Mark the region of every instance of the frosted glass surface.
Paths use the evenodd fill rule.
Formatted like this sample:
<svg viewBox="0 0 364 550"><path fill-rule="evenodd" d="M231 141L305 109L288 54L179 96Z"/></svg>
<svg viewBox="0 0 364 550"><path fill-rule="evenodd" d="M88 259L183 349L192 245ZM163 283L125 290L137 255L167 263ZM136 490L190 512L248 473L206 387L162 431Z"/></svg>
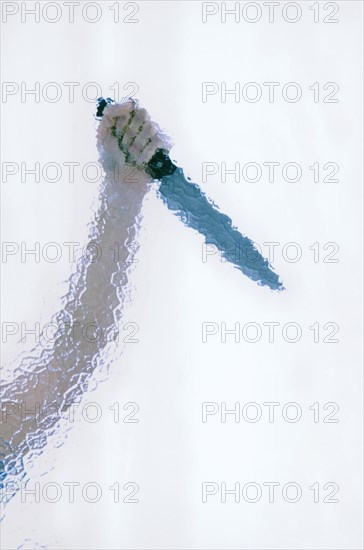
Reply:
<svg viewBox="0 0 364 550"><path fill-rule="evenodd" d="M3 140L2 227L3 254L2 325L2 382L17 410L8 410L7 433L14 434L15 460L3 481L10 502L2 506L1 541L2 548L116 549L165 548L338 549L362 547L361 467L362 401L361 366L361 234L362 6L360 2L335 2L318 10L314 2L297 2L303 14L295 24L285 21L296 14L281 1L270 23L267 6L254 24L254 5L223 21L222 2L152 2L95 2L102 14L97 22L97 7L75 7L73 24L68 21L68 7L59 1L60 20L50 24L42 14L38 23L29 15L23 23L21 7L2 24L2 79L19 87L8 87L2 105ZM235 227L254 241L284 283L285 292L275 292L245 276L167 208L157 183L122 165L122 184L115 186L112 173L104 181L96 144L95 99L100 96L116 99L135 96L175 143L169 156L233 222ZM45 388L49 406L42 423L32 426L32 417L19 418L24 403L31 407ZM99 249L87 246L98 236L103 260L92 263ZM9 477L21 484L15 495L7 485ZM57 349L57 342L69 342L69 353ZM78 323L73 344L68 323ZM23 83L40 96L24 95ZM49 7L45 17L56 18L56 8ZM104 329L94 335L92 322Z"/></svg>

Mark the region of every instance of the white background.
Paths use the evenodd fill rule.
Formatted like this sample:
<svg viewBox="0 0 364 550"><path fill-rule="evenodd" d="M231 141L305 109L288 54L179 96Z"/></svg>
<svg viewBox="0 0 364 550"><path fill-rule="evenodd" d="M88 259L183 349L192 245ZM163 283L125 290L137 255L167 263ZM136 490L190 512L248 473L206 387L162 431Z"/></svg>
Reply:
<svg viewBox="0 0 364 550"><path fill-rule="evenodd" d="M83 21L79 7L72 24L61 1L62 19L54 24L28 17L21 23L20 11L3 24L2 80L28 84L58 82L64 94L55 104L29 96L22 103L20 93L3 99L3 161L32 163L97 162L93 103L84 100L80 91L87 82L98 82L104 96L112 96L111 85L136 82L139 100L176 142L171 155L198 184L202 179L201 163L298 162L304 173L299 183L285 182L279 172L273 184L264 176L257 184L214 176L201 186L241 230L257 242L280 242L274 264L288 291L280 294L261 288L215 256L202 262L202 238L179 223L152 191L145 202L141 246L133 278L134 298L124 318L139 324L139 344L128 344L112 369L110 378L83 400L99 402L103 413L100 423L75 422L63 446L54 451L51 442L36 466L33 482L98 482L104 493L97 505L78 498L70 505L66 490L58 504L21 502L19 494L9 505L1 530L2 547L82 549L157 548L362 549L361 534L361 295L361 173L362 2L341 2L337 24L313 23L312 2L301 2L302 18L295 24L284 21L281 1L272 24L265 8L261 20L254 24L230 16L223 24L220 12L203 23L201 2L150 2L138 2L137 24L115 23L109 2L100 2L102 18L94 24ZM18 173L3 184L2 240L21 243L87 241L87 225L98 186L83 180L79 170L75 183L69 183L65 169L59 183L37 182L30 175L23 184ZM58 263L21 261L19 254L4 263L2 320L30 324L47 322L60 305L72 268L65 254ZM266 490L258 503L234 502L233 495L223 504L219 493L202 503L202 482L228 483L271 482L298 482L304 493L297 504L285 502L279 489L274 503L269 503ZM268 423L266 411L258 423L219 421L219 414L201 423L201 402L236 403L275 401L281 403L275 423ZM236 83L280 81L276 101L269 103L266 89L258 103L235 102L231 95L224 104L218 93L203 104L201 92L203 82ZM280 322L275 343L269 343L266 328L259 343L235 342L231 335L224 345L219 334L202 343L202 322L228 323ZM113 423L109 405L133 401L139 404L138 424ZM133 481L139 484L139 504L113 503L109 486ZM339 504L313 503L313 493L307 488L317 482L339 484ZM335 321L340 326L339 343L314 343L310 325ZM340 103L313 102L312 83L338 82ZM313 183L311 164L339 163L339 183ZM313 423L312 403L339 403L338 423ZM338 263L313 262L312 243L339 243ZM3 363L8 364L34 345L30 336L23 345L14 336L4 345ZM293 320L302 326L302 339L295 344L284 341L280 327ZM284 422L281 413L283 403L299 402L304 412L298 423ZM304 92L297 104L282 100L282 84L296 81ZM294 241L302 248L302 260L291 264L282 257L282 245ZM80 82L71 104L64 82ZM121 5L121 18L130 12Z"/></svg>

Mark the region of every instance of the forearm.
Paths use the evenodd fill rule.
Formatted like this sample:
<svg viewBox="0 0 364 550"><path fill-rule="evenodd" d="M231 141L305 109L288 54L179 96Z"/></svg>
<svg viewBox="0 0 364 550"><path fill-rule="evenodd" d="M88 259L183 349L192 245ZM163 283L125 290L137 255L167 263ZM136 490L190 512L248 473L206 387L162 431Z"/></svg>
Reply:
<svg viewBox="0 0 364 550"><path fill-rule="evenodd" d="M2 408L0 453L5 454L5 467L12 458L20 464L39 428L46 437L48 430L58 422L64 412L87 387L88 381L96 366L98 357L107 344L116 339L118 334L118 321L122 313L123 297L128 291L128 281L135 254L135 245L141 213L141 205L152 178L139 169L133 172L133 183L130 182L130 166L121 163L112 165L109 161L105 167L106 175L100 195L100 206L92 227L88 249L93 257L87 259L81 258L70 280L69 290L63 308L51 322L57 326L52 349L36 350L29 364L29 355L26 367L23 363L18 367L15 381L2 388Z"/></svg>

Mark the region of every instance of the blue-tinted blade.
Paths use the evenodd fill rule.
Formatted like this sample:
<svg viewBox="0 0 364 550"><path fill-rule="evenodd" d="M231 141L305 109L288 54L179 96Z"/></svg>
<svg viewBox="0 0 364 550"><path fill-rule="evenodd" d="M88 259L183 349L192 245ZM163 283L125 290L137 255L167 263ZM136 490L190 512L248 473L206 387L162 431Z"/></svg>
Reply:
<svg viewBox="0 0 364 550"><path fill-rule="evenodd" d="M283 290L284 288L278 276L272 269L267 260L263 258L253 242L233 227L231 219L220 211L206 196L197 185L187 180L181 168L177 168L173 174L162 177L159 192L163 201L185 225L199 231L205 238L205 242L216 246L221 251L222 256L251 279L259 284L268 286L274 290Z"/></svg>

